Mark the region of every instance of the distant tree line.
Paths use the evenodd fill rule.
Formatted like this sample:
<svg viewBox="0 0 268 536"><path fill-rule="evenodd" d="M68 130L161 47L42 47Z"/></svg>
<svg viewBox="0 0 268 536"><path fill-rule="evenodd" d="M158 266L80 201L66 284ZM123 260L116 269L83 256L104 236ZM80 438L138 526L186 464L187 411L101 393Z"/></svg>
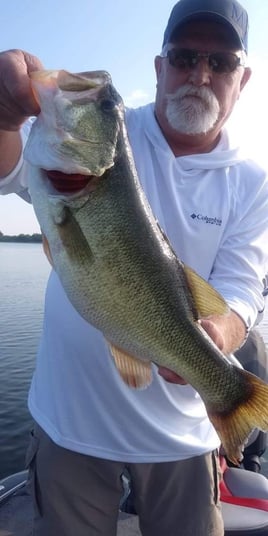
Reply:
<svg viewBox="0 0 268 536"><path fill-rule="evenodd" d="M34 243L38 243L42 242L42 235L37 233L35 233L31 235L27 234L11 235L4 235L0 230L0 242L14 242L27 243L29 242Z"/></svg>

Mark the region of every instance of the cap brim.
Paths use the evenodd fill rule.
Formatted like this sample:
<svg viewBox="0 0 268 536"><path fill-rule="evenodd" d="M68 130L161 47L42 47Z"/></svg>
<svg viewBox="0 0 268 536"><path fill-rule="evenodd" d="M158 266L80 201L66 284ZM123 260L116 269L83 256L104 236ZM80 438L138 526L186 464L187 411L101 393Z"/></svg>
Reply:
<svg viewBox="0 0 268 536"><path fill-rule="evenodd" d="M181 19L179 23L175 26L171 33L169 37L165 37L163 45L170 41L174 38L174 35L178 32L180 27L191 21L198 20L196 21L205 20L211 20L220 23L229 28L232 34L234 39L234 44L235 42L240 49L246 51L246 48L240 36L237 28L227 19L223 16L216 13L203 12L200 12L187 16Z"/></svg>

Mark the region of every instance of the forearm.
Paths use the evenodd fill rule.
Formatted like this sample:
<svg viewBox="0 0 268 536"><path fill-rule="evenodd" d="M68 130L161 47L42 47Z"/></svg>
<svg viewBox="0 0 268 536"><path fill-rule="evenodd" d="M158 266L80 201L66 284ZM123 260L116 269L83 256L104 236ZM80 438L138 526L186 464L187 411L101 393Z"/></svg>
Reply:
<svg viewBox="0 0 268 536"><path fill-rule="evenodd" d="M6 131L0 130L0 180L9 174L13 170L17 163L20 157L22 149L22 145L20 133L19 131Z"/></svg>

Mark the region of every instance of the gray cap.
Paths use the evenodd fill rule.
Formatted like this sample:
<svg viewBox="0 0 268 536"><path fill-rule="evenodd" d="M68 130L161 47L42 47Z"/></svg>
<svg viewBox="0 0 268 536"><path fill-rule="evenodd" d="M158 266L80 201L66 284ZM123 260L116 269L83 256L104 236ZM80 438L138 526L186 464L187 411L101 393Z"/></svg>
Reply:
<svg viewBox="0 0 268 536"><path fill-rule="evenodd" d="M181 0L176 3L171 12L164 35L163 47L167 43L171 41L175 31L177 30L179 26L191 20L207 19L216 21L227 25L232 31L242 49L247 53L248 47L248 16L246 10L235 0Z"/></svg>

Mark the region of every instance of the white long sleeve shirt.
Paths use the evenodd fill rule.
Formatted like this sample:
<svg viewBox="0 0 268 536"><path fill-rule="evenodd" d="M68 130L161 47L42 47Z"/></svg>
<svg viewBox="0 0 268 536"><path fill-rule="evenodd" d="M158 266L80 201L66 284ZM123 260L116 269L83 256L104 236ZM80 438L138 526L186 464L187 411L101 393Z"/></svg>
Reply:
<svg viewBox="0 0 268 536"><path fill-rule="evenodd" d="M44 325L29 397L29 408L33 417L56 443L68 449L102 458L132 462L156 462L183 459L210 451L219 446L219 439L207 416L204 405L197 392L189 385L183 386L166 383L157 373L157 368L153 365L153 382L147 389L137 391L126 386L119 376L101 333L82 319L69 302L56 274L52 271L47 288L45 303ZM210 153L175 158L154 118L153 105L127 111L127 127L139 177L154 213L179 257L213 285L224 296L230 307L238 313L249 327L254 324L258 312L263 306L261 291L268 246L268 184L264 171L254 163L242 157L239 151L230 147L227 133L223 132L219 145ZM21 160L15 170L0 183L0 193L16 192L27 199L27 164Z"/></svg>

